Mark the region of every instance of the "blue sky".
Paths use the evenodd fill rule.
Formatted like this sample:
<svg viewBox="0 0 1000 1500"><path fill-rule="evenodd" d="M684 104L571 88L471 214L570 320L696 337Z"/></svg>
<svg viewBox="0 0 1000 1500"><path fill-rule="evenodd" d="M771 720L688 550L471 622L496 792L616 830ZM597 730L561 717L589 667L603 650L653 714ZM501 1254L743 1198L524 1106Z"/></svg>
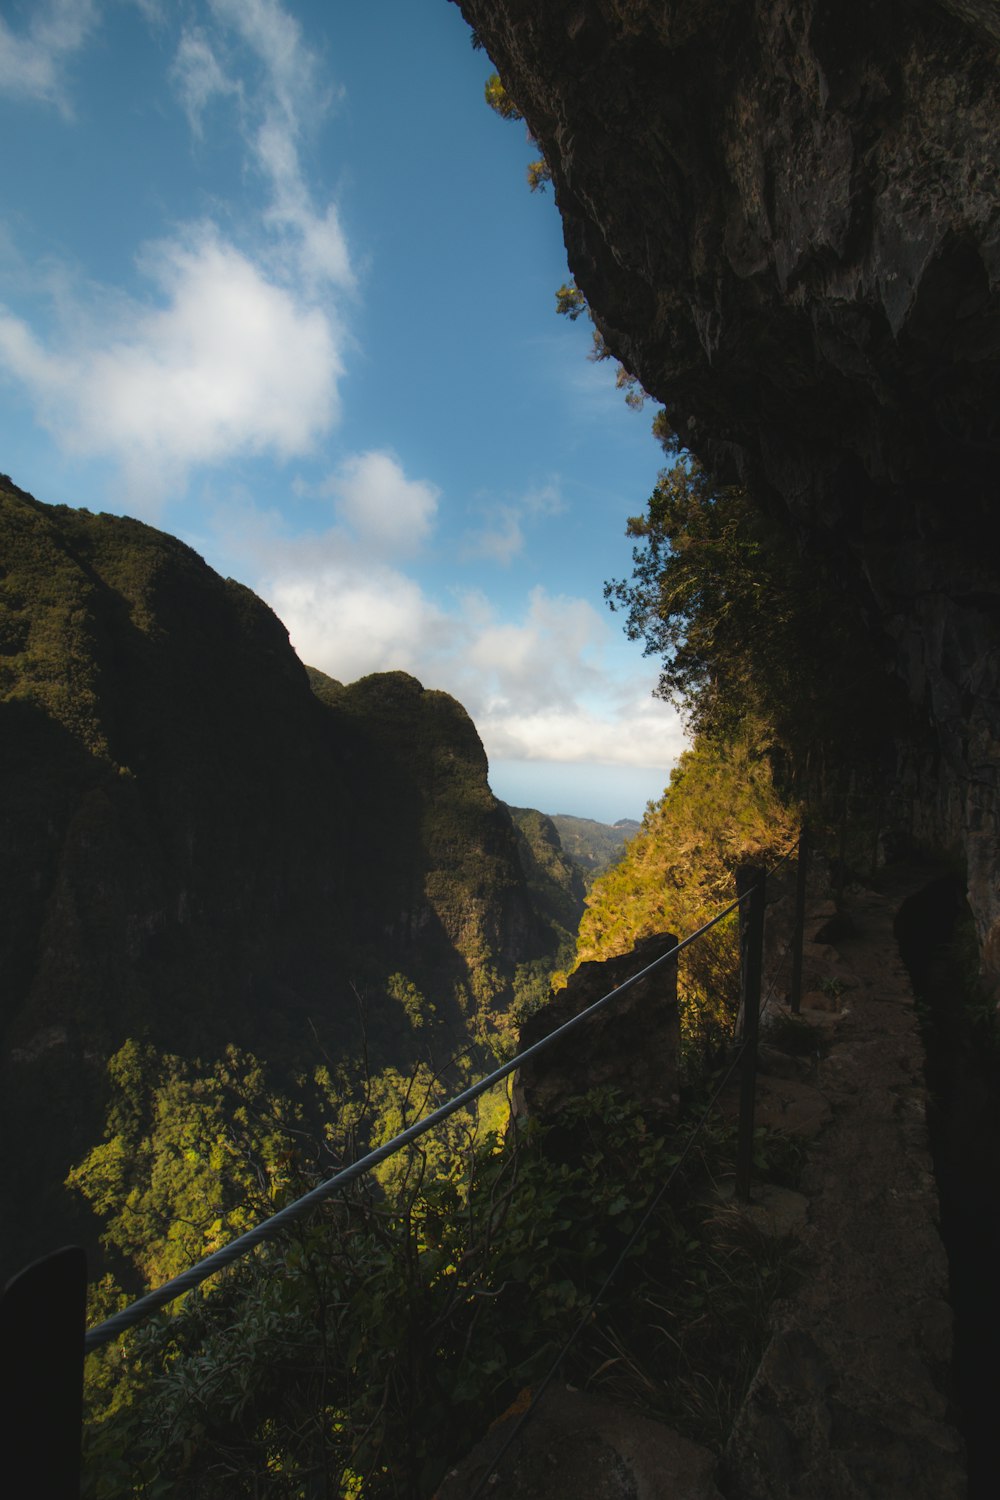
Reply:
<svg viewBox="0 0 1000 1500"><path fill-rule="evenodd" d="M0 468L40 499L138 516L189 541L215 569L248 583L276 609L302 659L347 682L370 671L403 668L466 705L488 749L494 792L509 802L609 821L638 815L662 790L683 742L675 713L650 696L657 671L602 603L603 581L631 570L625 518L643 508L662 460L645 415L626 408L610 366L588 362L589 326L556 317L553 292L568 274L552 195L528 192L524 168L533 155L522 125L502 122L482 102L489 66L453 4L434 0L0 0L0 192Z"/></svg>

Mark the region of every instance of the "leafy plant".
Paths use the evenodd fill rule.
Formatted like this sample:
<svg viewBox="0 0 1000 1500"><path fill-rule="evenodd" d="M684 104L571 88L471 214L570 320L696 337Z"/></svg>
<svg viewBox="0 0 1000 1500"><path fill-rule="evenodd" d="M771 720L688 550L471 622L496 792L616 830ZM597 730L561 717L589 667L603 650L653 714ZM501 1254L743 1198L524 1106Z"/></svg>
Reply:
<svg viewBox="0 0 1000 1500"><path fill-rule="evenodd" d="M577 940L576 963L627 953L640 937L669 930L683 938L707 922L734 899L734 870L740 863L768 863L785 850L794 836L798 818L775 791L769 759L757 752L749 734L728 745L702 740L682 756L661 801L648 809L639 833L629 842L620 861L596 880L588 897ZM685 1068L692 1074L730 1037L738 1005L738 931L735 913L703 936L682 955L677 978Z"/></svg>
<svg viewBox="0 0 1000 1500"><path fill-rule="evenodd" d="M650 1131L632 1102L610 1089L579 1098L568 1111L573 1160L552 1155L539 1128L480 1135L465 1121L465 1146L442 1155L414 1146L380 1188L369 1181L185 1301L173 1317L161 1317L123 1340L120 1372L126 1395L97 1411L88 1431L87 1494L190 1497L352 1495L370 1500L432 1493L447 1462L474 1441L488 1421L550 1366L584 1316L587 1332L570 1357L571 1378L622 1395L643 1371L644 1391L629 1395L649 1409L679 1411L683 1426L702 1435L723 1423L762 1334L761 1310L782 1282L781 1256L744 1249L738 1232L705 1205L705 1184L731 1170L732 1142L720 1125L704 1126L682 1168L678 1166L690 1123L668 1138ZM587 1316L593 1297L623 1252L627 1259L596 1319ZM677 1168L676 1188L642 1219L668 1173ZM737 1309L745 1327L734 1336Z"/></svg>

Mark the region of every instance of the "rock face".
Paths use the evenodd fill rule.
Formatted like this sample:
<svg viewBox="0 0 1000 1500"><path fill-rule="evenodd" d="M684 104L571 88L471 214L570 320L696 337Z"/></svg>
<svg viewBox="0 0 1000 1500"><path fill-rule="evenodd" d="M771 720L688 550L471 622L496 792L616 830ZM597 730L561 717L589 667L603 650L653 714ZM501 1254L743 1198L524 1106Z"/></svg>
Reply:
<svg viewBox="0 0 1000 1500"><path fill-rule="evenodd" d="M510 817L488 789L486 754L462 706L402 673L378 674L346 688L302 667L279 620L247 588L218 577L185 545L135 521L42 505L3 480L0 484L0 1020L0 1205L18 1205L11 1219L37 1236L18 1247L6 1236L10 1267L67 1236L61 1184L69 1166L99 1139L104 1060L131 1036L187 1058L213 1059L230 1042L263 1054L280 1067L310 1067L359 1049L357 992L369 1005L367 1040L377 1062L409 1067L407 1020L385 985L392 973L404 973L435 1004L445 1052L467 1036L465 1006L502 1002L518 964L553 956L558 938L531 902Z"/></svg>
<svg viewBox="0 0 1000 1500"><path fill-rule="evenodd" d="M632 985L575 1030L530 1061L514 1075L513 1114L533 1117L557 1127L564 1102L590 1090L610 1085L622 1089L646 1111L662 1120L676 1112L680 1032L676 990L677 966L675 960L664 963ZM640 940L631 952L602 962L583 963L570 975L567 987L531 1016L521 1029L518 1051L524 1051L659 959L676 945L677 939L669 933Z"/></svg>
<svg viewBox="0 0 1000 1500"><path fill-rule="evenodd" d="M933 762L904 760L920 831L963 843L986 964L1000 976L1000 608L995 543L1000 417L1000 10L987 0L853 0L833 7L810 0L586 0L458 0L534 133L551 168L571 267L609 347L666 407L675 432L724 480L743 479L763 504L788 517L805 545L833 556L871 623L874 643L888 641L899 671L936 728L938 751Z"/></svg>
<svg viewBox="0 0 1000 1500"><path fill-rule="evenodd" d="M456 1469L449 1473L433 1500L467 1500L477 1486L502 1486L502 1493L515 1495L524 1500L656 1500L723 1500L713 1481L715 1456L656 1421L570 1388L555 1387L544 1395L533 1418L515 1438L511 1437L520 1414L509 1413Z"/></svg>
<svg viewBox="0 0 1000 1500"><path fill-rule="evenodd" d="M803 1005L803 1015L825 1040L810 1069L812 1092L828 1102L818 1136L807 1126L809 1142L799 1188L808 1205L800 1233L802 1276L797 1286L771 1310L772 1336L723 1455L721 1484L730 1500L956 1500L969 1494L963 1441L955 1425L951 1370L953 1319L948 1299L948 1265L939 1231L939 1204L928 1141L924 1052L911 987L894 942L894 918L902 903L927 880L926 872L898 867L882 876L882 891L856 890L846 899L841 935L827 944L826 973L845 984L836 1013ZM803 1122L769 1117L767 1093L756 1122L793 1130Z"/></svg>

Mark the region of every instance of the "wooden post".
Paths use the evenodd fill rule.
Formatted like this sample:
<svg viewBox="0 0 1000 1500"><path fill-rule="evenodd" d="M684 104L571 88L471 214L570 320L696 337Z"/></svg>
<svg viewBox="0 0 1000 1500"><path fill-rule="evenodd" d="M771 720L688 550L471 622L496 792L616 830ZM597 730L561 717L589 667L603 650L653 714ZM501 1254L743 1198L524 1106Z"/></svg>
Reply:
<svg viewBox="0 0 1000 1500"><path fill-rule="evenodd" d="M799 1015L801 1006L804 926L806 887L808 868L808 846L807 829L804 822L799 837L792 956L792 972L790 1001L792 1014Z"/></svg>
<svg viewBox="0 0 1000 1500"><path fill-rule="evenodd" d="M51 1500L80 1500L82 1388L86 1302L86 1256L80 1247L66 1247L33 1263L7 1283L0 1305L0 1446L7 1475L23 1474L16 1484L21 1491Z"/></svg>
<svg viewBox="0 0 1000 1500"><path fill-rule="evenodd" d="M753 1152L755 1087L761 987L766 873L763 868L741 867L736 875L737 895L746 898L741 909L741 1004L743 1016L739 1124L736 1172L736 1199L744 1203L749 1203Z"/></svg>

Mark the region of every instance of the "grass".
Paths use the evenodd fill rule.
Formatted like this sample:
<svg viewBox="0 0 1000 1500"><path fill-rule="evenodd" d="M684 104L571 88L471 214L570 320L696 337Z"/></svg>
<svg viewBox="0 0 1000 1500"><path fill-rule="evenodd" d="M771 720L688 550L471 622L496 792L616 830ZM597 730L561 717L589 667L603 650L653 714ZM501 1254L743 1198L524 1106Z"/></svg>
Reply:
<svg viewBox="0 0 1000 1500"><path fill-rule="evenodd" d="M716 1208L705 1212L701 1223L692 1229L681 1260L650 1267L640 1296L600 1317L589 1350L595 1366L585 1381L587 1389L671 1425L687 1437L718 1453L724 1446L770 1337L770 1312L776 1300L790 1290L799 1274L795 1240L766 1235L736 1208Z"/></svg>

